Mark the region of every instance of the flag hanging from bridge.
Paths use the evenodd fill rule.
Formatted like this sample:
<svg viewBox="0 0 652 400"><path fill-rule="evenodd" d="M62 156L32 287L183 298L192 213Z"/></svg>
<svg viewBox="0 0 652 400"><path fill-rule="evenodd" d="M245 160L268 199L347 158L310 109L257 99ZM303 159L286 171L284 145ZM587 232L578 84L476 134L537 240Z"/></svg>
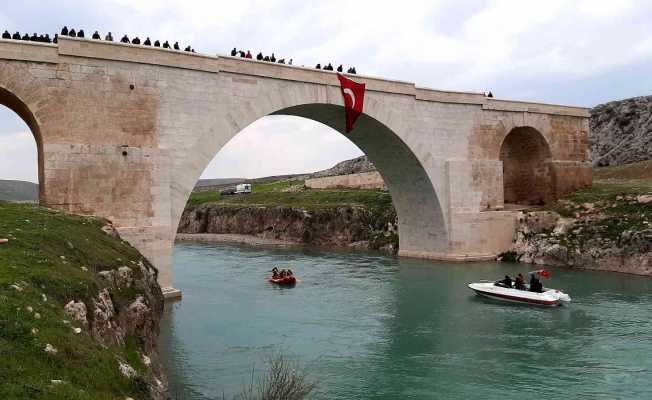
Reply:
<svg viewBox="0 0 652 400"><path fill-rule="evenodd" d="M357 83L338 73L337 75L340 82L341 90L345 105L346 127L346 131L347 133L353 130L353 126L358 117L362 114L363 108L365 88L365 84Z"/></svg>

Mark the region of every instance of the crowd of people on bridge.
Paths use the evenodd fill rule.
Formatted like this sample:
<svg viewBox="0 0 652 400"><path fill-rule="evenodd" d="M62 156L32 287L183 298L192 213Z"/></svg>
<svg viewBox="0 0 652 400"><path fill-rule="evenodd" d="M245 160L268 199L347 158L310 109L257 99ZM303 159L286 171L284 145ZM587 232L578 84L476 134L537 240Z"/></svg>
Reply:
<svg viewBox="0 0 652 400"><path fill-rule="evenodd" d="M319 62L315 67L316 69L320 69L329 71L333 71L335 69L334 68L331 63L327 63L329 64L322 66ZM357 74L355 67L351 67L347 69L347 73L352 74ZM340 64L337 68L337 72L343 72L343 65Z"/></svg>
<svg viewBox="0 0 652 400"><path fill-rule="evenodd" d="M293 65L293 59L289 59L286 63L286 58L277 59L274 53L271 54L271 56L264 55L260 51L256 56L257 61L262 61L282 64ZM238 57L250 59L253 59L253 56L250 50L245 51L236 49L235 47L231 50L230 55L233 57Z"/></svg>
<svg viewBox="0 0 652 400"><path fill-rule="evenodd" d="M21 35L21 33L17 31L12 34L7 30L5 30L2 35L2 39L8 39L28 41L38 42L45 43L57 43L57 34L52 38L47 34L41 34L33 33L31 36L27 33Z"/></svg>
<svg viewBox="0 0 652 400"><path fill-rule="evenodd" d="M263 55L260 51L256 56L256 60L261 61L274 63L283 64L293 65L293 59L290 59L287 63L285 58L278 59L273 52L271 56L267 55ZM231 50L230 55L233 57L239 57L249 59L254 59L253 55L250 50L244 51L245 50L240 50L235 47ZM322 67L320 63L318 63L315 68L330 71L335 71L334 67L329 63ZM356 74L357 72L354 66L347 69L347 73L352 74ZM341 64L337 69L338 72L343 72L344 67Z"/></svg>
<svg viewBox="0 0 652 400"><path fill-rule="evenodd" d="M27 34L21 35L18 31L12 34L6 29L2 35L2 39L8 39L30 41L46 43L58 43L59 36L64 36L80 38L85 38L86 34L83 29L76 30L73 28L70 29L66 26L64 26L59 34L55 34L52 39L48 34L42 34L38 35L35 33L31 35ZM160 47L167 49L181 50L179 43L176 41L172 46L167 40L162 43L158 40L153 41L148 37L143 41L138 37L131 39L125 34L120 40L121 43L147 46ZM100 33L96 31L91 35L91 39L96 40L102 40ZM104 41L114 41L114 37L110 31L104 37ZM184 51L193 53L196 51L190 46L186 46Z"/></svg>
<svg viewBox="0 0 652 400"><path fill-rule="evenodd" d="M85 38L86 34L83 29L77 30L64 26L59 33L52 37L48 34L40 34L34 33L30 35L26 33L22 35L17 31L12 34L7 30L2 33L2 39L30 41L45 43L57 43L60 36L80 38ZM143 41L137 36L131 39L126 34L120 39L120 43L158 47L166 49L182 50L177 40L172 45L166 40L162 42L158 40L153 41L148 37ZM278 59L274 53L270 55L264 55L260 51L256 56L256 60L267 62L282 64L293 65L293 58L286 62L285 58ZM233 57L238 57L250 59L254 58L250 50L244 51L234 47L229 54ZM329 71L335 71L333 66L330 62L322 66L319 62L314 68ZM93 40L102 40L101 34L97 30L89 37ZM114 42L114 37L110 31L104 37L104 41ZM195 49L188 45L183 50L187 52L195 53ZM347 73L352 74L357 74L355 67L351 67L347 69ZM337 72L343 72L345 68L341 64L336 68Z"/></svg>

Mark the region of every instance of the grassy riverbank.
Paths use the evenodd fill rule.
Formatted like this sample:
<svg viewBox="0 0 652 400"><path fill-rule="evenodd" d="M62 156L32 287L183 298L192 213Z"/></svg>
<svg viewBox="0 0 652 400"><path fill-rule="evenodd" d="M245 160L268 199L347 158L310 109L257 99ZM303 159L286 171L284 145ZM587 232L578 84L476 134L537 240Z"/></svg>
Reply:
<svg viewBox="0 0 652 400"><path fill-rule="evenodd" d="M388 192L364 190L348 190L344 189L330 190L317 190L306 188L302 180L282 180L263 184L253 185L252 193L244 195L221 196L218 192L195 192L191 194L188 205L197 205L205 203L214 203L220 206L244 206L300 208L308 211L329 208L345 206L366 208L375 211L384 212L393 208L391 197Z"/></svg>
<svg viewBox="0 0 652 400"><path fill-rule="evenodd" d="M614 167L600 168L595 171L595 178L592 187L577 191L547 206L530 210L520 220L513 251L503 254L504 259L517 259L529 263L554 265L585 269L604 270L652 276L652 176L649 172L652 163L645 162Z"/></svg>
<svg viewBox="0 0 652 400"><path fill-rule="evenodd" d="M72 320L64 311L64 305L73 298L90 306L103 284L97 279L96 271L113 270L125 265L133 265L142 259L140 253L125 242L104 233L101 229L106 222L96 218L74 216L37 206L0 202L0 238L9 238L9 243L0 245L0 399L102 399L147 398L147 386L143 380L125 378L118 369L119 360L126 361L142 376L146 369L139 356L135 338L128 337L126 346L103 346L88 334L86 325ZM110 292L116 310L134 301L137 294L132 290ZM57 353L44 351L49 344ZM91 307L88 313L89 320L93 319ZM80 333L75 333L75 328L81 329ZM133 268L135 275L139 269Z"/></svg>
<svg viewBox="0 0 652 400"><path fill-rule="evenodd" d="M252 194L222 196L218 193L205 191L192 193L179 227L179 233L244 234L299 243L326 246L356 246L373 249L385 248L395 252L398 248L398 237L393 227L396 222L396 214L390 194L382 191L339 189L318 190L306 188L302 180L286 179L252 185Z"/></svg>
<svg viewBox="0 0 652 400"><path fill-rule="evenodd" d="M625 231L636 232L652 228L652 203L642 202L642 196L652 195L652 162L648 161L620 166L599 168L595 170L594 182L591 188L579 190L561 199L546 208L556 212L563 217L576 219L585 227L578 231L573 229L569 234L567 240L570 244L587 241L595 237L599 237L617 242Z"/></svg>

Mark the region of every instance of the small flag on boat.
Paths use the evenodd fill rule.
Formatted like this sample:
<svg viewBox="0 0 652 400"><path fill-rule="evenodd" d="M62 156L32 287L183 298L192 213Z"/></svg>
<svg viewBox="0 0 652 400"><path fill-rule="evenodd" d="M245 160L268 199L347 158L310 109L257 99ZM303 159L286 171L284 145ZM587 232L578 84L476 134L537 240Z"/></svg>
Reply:
<svg viewBox="0 0 652 400"><path fill-rule="evenodd" d="M550 278L550 271L544 269L540 270L534 271L536 274L544 278Z"/></svg>

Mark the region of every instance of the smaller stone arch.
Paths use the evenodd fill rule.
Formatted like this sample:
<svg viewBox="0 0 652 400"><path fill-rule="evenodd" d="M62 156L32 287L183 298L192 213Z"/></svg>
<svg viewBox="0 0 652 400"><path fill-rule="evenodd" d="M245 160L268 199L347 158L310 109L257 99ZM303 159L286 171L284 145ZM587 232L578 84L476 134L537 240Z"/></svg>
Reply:
<svg viewBox="0 0 652 400"><path fill-rule="evenodd" d="M42 137L39 124L35 116L25 102L23 101L15 94L1 86L0 87L0 104L8 108L17 114L26 124L30 129L34 137L37 146L39 193L39 203L44 204L45 193L44 180L44 163Z"/></svg>
<svg viewBox="0 0 652 400"><path fill-rule="evenodd" d="M554 178L552 164L552 157L550 147L544 136L535 128L526 126L513 128L505 137L500 149L499 158L502 163L503 175L504 204L530 205L542 205L555 199Z"/></svg>

